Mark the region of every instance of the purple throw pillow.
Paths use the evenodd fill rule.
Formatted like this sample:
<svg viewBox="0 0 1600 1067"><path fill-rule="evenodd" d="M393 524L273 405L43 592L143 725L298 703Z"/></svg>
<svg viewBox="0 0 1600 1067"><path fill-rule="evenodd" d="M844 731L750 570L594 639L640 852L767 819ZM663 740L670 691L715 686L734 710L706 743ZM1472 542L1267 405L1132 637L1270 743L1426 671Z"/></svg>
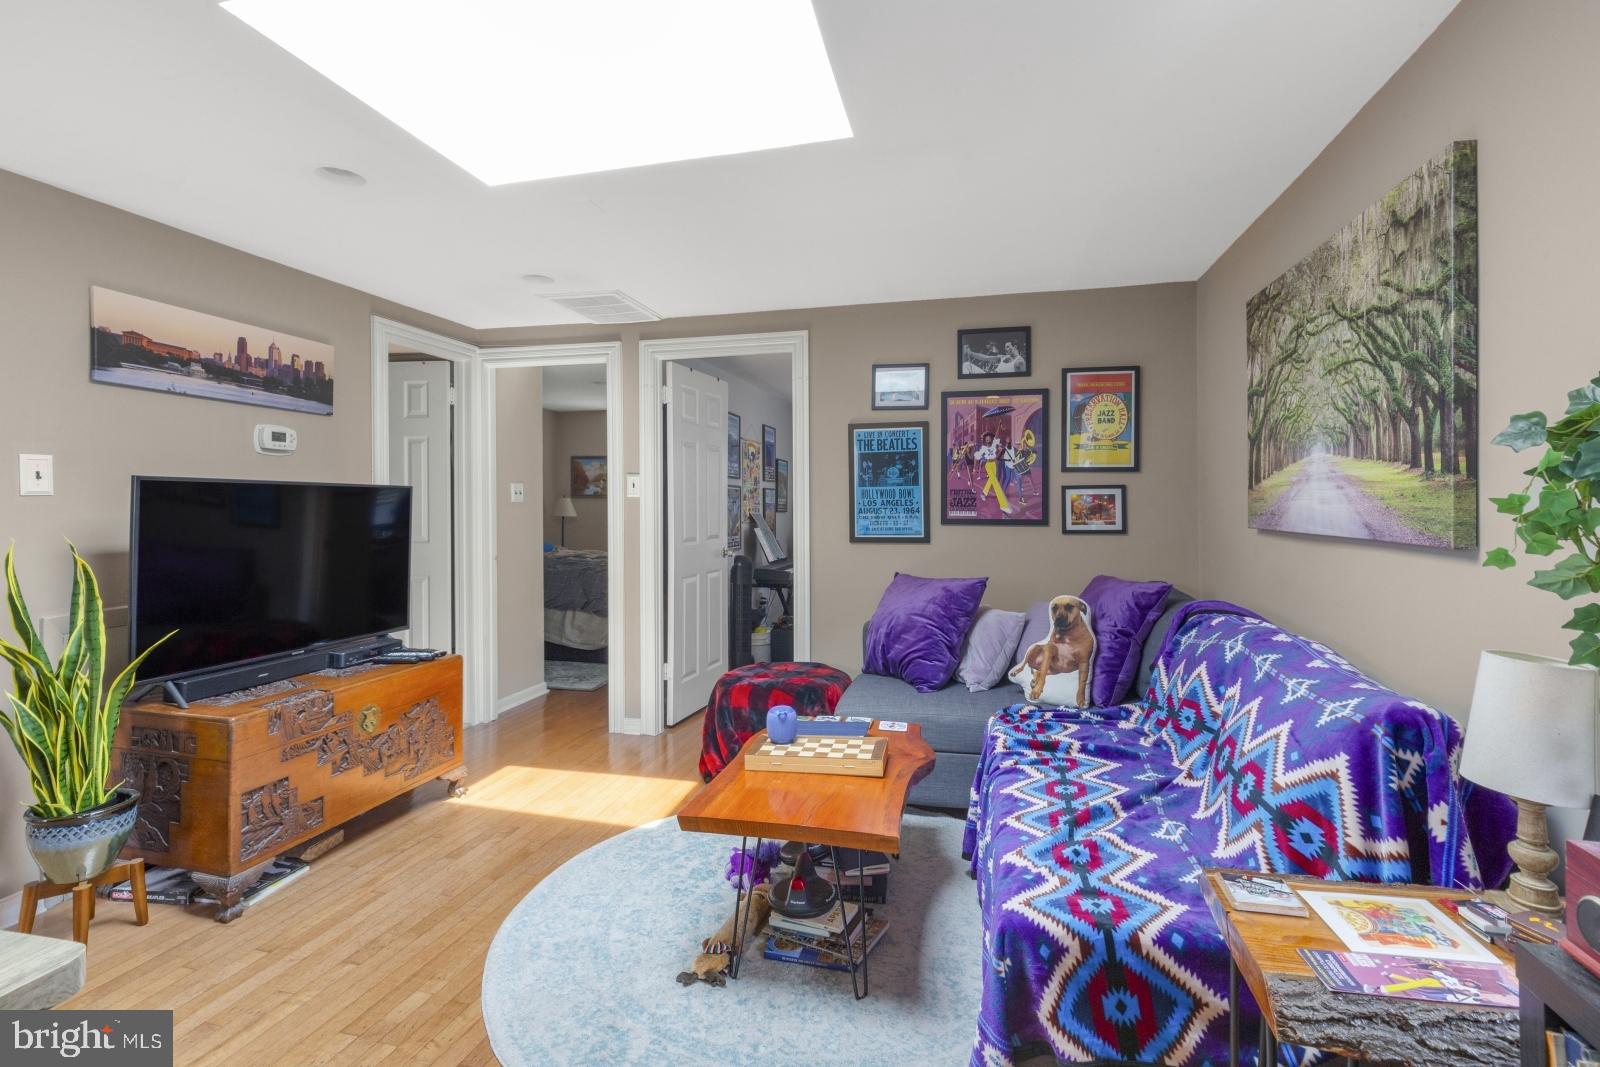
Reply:
<svg viewBox="0 0 1600 1067"><path fill-rule="evenodd" d="M1101 575L1091 581L1080 594L1090 608L1097 645L1092 691L1094 705L1101 707L1111 707L1121 702L1128 693L1138 669L1145 641L1164 610L1171 583L1155 581L1132 581Z"/></svg>
<svg viewBox="0 0 1600 1067"><path fill-rule="evenodd" d="M868 627L865 673L898 677L922 693L936 692L949 682L960 660L960 650L985 591L987 578L951 579L928 579L897 573L882 597Z"/></svg>
<svg viewBox="0 0 1600 1067"><path fill-rule="evenodd" d="M956 675L973 692L991 690L1012 666L1015 652L1026 621L1023 613L983 607L978 612L964 645Z"/></svg>

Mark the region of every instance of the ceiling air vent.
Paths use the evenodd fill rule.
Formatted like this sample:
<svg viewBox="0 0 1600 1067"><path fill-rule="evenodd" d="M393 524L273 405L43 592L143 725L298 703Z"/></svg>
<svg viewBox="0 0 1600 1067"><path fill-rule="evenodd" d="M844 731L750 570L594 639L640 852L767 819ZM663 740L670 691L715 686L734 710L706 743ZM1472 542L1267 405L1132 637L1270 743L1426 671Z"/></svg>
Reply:
<svg viewBox="0 0 1600 1067"><path fill-rule="evenodd" d="M661 320L661 316L619 290L598 292L549 295L545 298L593 323L602 324L621 324Z"/></svg>

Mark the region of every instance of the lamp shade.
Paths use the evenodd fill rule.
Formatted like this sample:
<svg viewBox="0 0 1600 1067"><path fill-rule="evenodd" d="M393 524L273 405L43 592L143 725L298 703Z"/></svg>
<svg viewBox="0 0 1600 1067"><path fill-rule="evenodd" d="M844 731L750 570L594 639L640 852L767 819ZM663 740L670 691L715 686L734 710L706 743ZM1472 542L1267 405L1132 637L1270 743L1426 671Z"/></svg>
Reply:
<svg viewBox="0 0 1600 1067"><path fill-rule="evenodd" d="M574 518L578 516L572 500L569 496L563 496L558 499L555 507L554 516L560 518Z"/></svg>
<svg viewBox="0 0 1600 1067"><path fill-rule="evenodd" d="M1592 668L1528 654L1490 650L1481 654L1460 770L1464 778L1519 799L1557 807L1588 806L1595 790L1597 672Z"/></svg>

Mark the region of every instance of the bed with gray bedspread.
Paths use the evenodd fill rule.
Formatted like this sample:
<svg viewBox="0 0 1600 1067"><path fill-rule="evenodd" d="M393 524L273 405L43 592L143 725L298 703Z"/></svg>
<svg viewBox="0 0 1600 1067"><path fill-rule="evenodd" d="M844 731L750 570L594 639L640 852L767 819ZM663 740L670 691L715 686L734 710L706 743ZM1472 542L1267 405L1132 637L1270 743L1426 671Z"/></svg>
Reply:
<svg viewBox="0 0 1600 1067"><path fill-rule="evenodd" d="M606 647L608 631L608 573L607 552L603 550L557 548L545 553L545 616L547 641L577 649L594 650Z"/></svg>

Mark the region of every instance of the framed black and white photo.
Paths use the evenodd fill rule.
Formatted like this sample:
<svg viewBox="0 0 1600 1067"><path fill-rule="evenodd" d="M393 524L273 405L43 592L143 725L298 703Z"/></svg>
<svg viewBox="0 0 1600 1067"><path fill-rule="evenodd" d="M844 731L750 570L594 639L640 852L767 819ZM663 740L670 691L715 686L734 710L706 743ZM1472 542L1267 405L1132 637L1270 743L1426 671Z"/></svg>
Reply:
<svg viewBox="0 0 1600 1067"><path fill-rule="evenodd" d="M1031 351L1031 326L969 329L958 331L957 351L958 359L957 376L962 379L1027 377L1032 374Z"/></svg>
<svg viewBox="0 0 1600 1067"><path fill-rule="evenodd" d="M1092 486L1062 486L1062 533L1067 534L1090 533L1125 534L1127 530L1126 486L1122 484Z"/></svg>
<svg viewBox="0 0 1600 1067"><path fill-rule="evenodd" d="M741 438L741 417L737 414L729 412L727 417L728 421L727 434L728 439L727 460L727 478L731 481L740 480L741 474L740 444Z"/></svg>
<svg viewBox="0 0 1600 1067"><path fill-rule="evenodd" d="M927 465L929 422L863 423L849 425L850 444L849 509L851 542L926 543L930 540L930 515Z"/></svg>
<svg viewBox="0 0 1600 1067"><path fill-rule="evenodd" d="M777 432L775 428L769 425L762 424L762 482L776 482L776 464Z"/></svg>
<svg viewBox="0 0 1600 1067"><path fill-rule="evenodd" d="M929 405L929 392L928 387L929 363L909 364L873 364L872 369L872 389L871 410L900 410L927 409Z"/></svg>

